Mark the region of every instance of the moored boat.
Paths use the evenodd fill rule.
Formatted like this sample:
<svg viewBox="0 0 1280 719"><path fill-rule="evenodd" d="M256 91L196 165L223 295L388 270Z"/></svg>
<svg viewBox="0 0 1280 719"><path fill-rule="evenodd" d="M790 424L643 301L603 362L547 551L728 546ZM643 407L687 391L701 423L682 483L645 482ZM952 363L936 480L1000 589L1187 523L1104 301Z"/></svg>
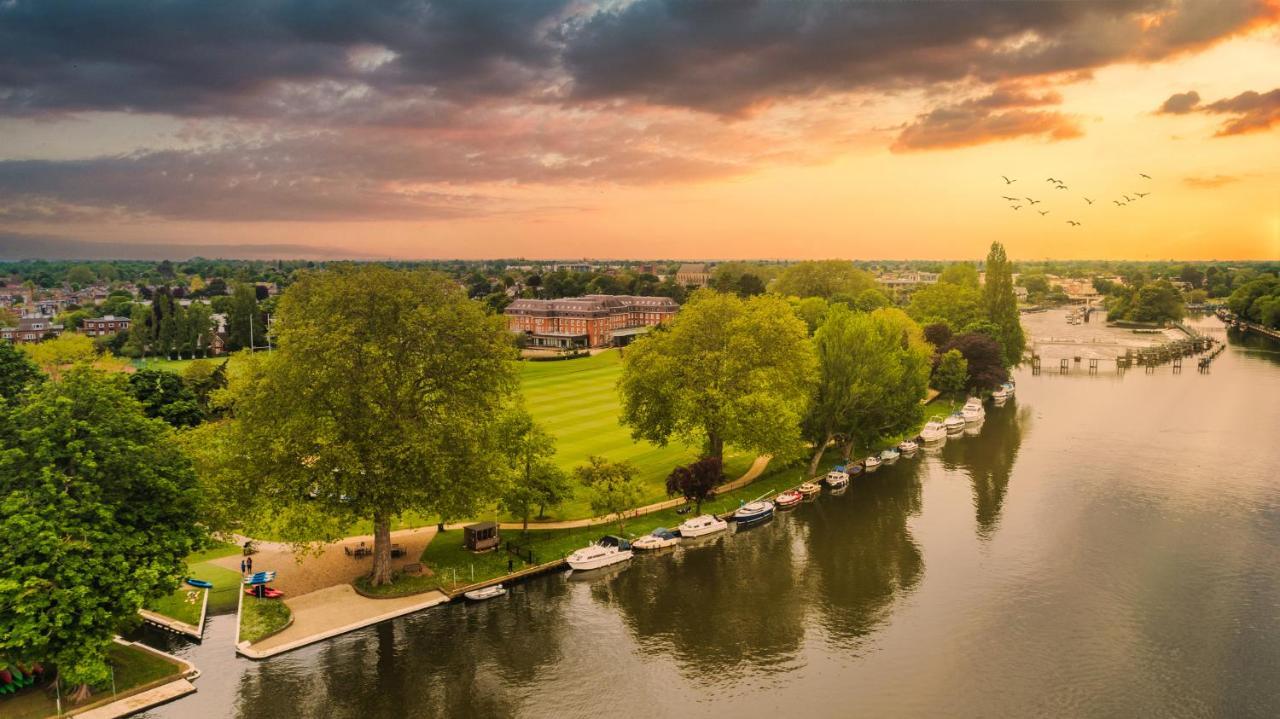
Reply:
<svg viewBox="0 0 1280 719"><path fill-rule="evenodd" d="M631 559L633 555L630 544L627 540L610 536L606 536L596 543L575 551L567 557L567 562L572 569L580 571L595 569L623 562Z"/></svg>
<svg viewBox="0 0 1280 719"><path fill-rule="evenodd" d="M982 421L985 416L985 411L979 398L970 397L966 402L961 411L962 416L966 423L976 423Z"/></svg>
<svg viewBox="0 0 1280 719"><path fill-rule="evenodd" d="M913 454L918 450L919 446L915 441L909 440L905 440L897 446L900 453L905 456L909 456Z"/></svg>
<svg viewBox="0 0 1280 719"><path fill-rule="evenodd" d="M817 482L809 481L801 484L796 489L800 494L806 498L813 497L820 493L822 487Z"/></svg>
<svg viewBox="0 0 1280 719"><path fill-rule="evenodd" d="M199 588L209 589L213 586L211 582L204 580L189 577L184 580L188 585Z"/></svg>
<svg viewBox="0 0 1280 719"><path fill-rule="evenodd" d="M896 449L891 448L883 450L880 454L879 458L883 464L894 464L898 459L901 453Z"/></svg>
<svg viewBox="0 0 1280 719"><path fill-rule="evenodd" d="M688 538L697 537L724 531L728 528L728 523L712 515L701 515L682 522L677 529L681 537Z"/></svg>
<svg viewBox="0 0 1280 719"><path fill-rule="evenodd" d="M507 594L507 590L501 583L464 592L463 596L468 600L473 601L482 601Z"/></svg>
<svg viewBox="0 0 1280 719"><path fill-rule="evenodd" d="M824 480L830 488L835 489L846 487L849 483L850 479L849 473L845 471L844 466L837 466L824 477Z"/></svg>
<svg viewBox="0 0 1280 719"><path fill-rule="evenodd" d="M800 503L803 499L803 495L799 492L795 490L785 490L774 497L774 503L780 509L785 509L793 507Z"/></svg>
<svg viewBox="0 0 1280 719"><path fill-rule="evenodd" d="M649 534L642 537L638 538L631 543L632 548L636 550L655 550L677 545L680 541L680 536L665 528L659 527Z"/></svg>
<svg viewBox="0 0 1280 719"><path fill-rule="evenodd" d="M870 473L875 471L880 467L882 463L879 457L873 455L863 459L863 466L866 472Z"/></svg>
<svg viewBox="0 0 1280 719"><path fill-rule="evenodd" d="M947 434L958 434L963 431L965 424L965 420L962 414L958 412L950 415L943 422Z"/></svg>
<svg viewBox="0 0 1280 719"><path fill-rule="evenodd" d="M763 521L772 517L775 507L772 502L764 500L757 500L743 505L733 513L733 520L740 525L744 525Z"/></svg>
<svg viewBox="0 0 1280 719"><path fill-rule="evenodd" d="M945 440L947 434L944 422L940 415L935 415L926 423L921 431L920 438L927 444Z"/></svg>

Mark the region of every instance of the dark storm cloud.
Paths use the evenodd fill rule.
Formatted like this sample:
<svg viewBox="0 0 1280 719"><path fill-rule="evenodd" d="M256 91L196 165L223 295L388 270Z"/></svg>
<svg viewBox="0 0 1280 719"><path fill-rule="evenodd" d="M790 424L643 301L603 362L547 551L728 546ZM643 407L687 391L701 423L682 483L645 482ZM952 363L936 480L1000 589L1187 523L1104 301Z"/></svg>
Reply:
<svg viewBox="0 0 1280 719"><path fill-rule="evenodd" d="M1184 114L1192 112L1233 116L1225 122L1216 134L1220 137L1266 131L1280 123L1280 88L1264 93L1247 91L1235 96L1210 103L1200 104L1200 96L1194 91L1172 95L1156 112L1164 114Z"/></svg>

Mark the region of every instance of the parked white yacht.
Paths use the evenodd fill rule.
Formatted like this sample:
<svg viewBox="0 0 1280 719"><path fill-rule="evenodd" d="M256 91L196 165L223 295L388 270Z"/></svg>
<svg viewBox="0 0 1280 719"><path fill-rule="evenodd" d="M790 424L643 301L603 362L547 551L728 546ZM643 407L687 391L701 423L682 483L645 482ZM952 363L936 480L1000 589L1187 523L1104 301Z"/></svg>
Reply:
<svg viewBox="0 0 1280 719"><path fill-rule="evenodd" d="M582 571L596 569L630 560L633 555L630 544L627 540L615 537L605 537L599 542L575 551L567 557L567 562L572 569Z"/></svg>
<svg viewBox="0 0 1280 719"><path fill-rule="evenodd" d="M847 487L850 481L849 474L845 471L843 467L839 467L827 473L824 480L829 487L833 489L837 489Z"/></svg>
<svg viewBox="0 0 1280 719"><path fill-rule="evenodd" d="M948 416L943 423L948 434L958 434L962 432L966 423L964 417L959 411Z"/></svg>
<svg viewBox="0 0 1280 719"><path fill-rule="evenodd" d="M898 459L901 453L896 449L891 448L883 450L880 454L879 458L883 464L894 464Z"/></svg>
<svg viewBox="0 0 1280 719"><path fill-rule="evenodd" d="M863 462L864 466L866 472L873 472L879 468L882 463L879 457L872 455L865 458Z"/></svg>
<svg viewBox="0 0 1280 719"><path fill-rule="evenodd" d="M919 446L915 441L909 440L905 440L896 447L903 456L911 456L918 450Z"/></svg>
<svg viewBox="0 0 1280 719"><path fill-rule="evenodd" d="M962 409L961 412L963 418L966 423L974 423L981 422L985 417L985 412L981 400L975 397L970 397Z"/></svg>
<svg viewBox="0 0 1280 719"><path fill-rule="evenodd" d="M944 441L947 435L944 422L941 415L934 415L924 426L920 434L921 439L927 444Z"/></svg>
<svg viewBox="0 0 1280 719"><path fill-rule="evenodd" d="M692 518L680 524L677 530L682 537L690 538L707 535L727 530L728 523L708 514Z"/></svg>
<svg viewBox="0 0 1280 719"><path fill-rule="evenodd" d="M632 548L636 550L655 550L673 546L679 543L681 538L670 530L661 527L654 530L649 534L638 538L632 542Z"/></svg>

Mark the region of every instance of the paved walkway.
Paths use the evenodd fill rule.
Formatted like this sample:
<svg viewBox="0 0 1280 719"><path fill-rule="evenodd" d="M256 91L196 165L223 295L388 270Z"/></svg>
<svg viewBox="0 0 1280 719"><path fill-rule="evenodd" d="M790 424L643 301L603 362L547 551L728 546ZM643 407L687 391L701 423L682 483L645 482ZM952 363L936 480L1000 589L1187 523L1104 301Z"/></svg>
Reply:
<svg viewBox="0 0 1280 719"><path fill-rule="evenodd" d="M79 719L117 719L173 700L195 692L197 688L185 678L173 681L163 685L74 715Z"/></svg>
<svg viewBox="0 0 1280 719"><path fill-rule="evenodd" d="M293 622L288 628L253 645L242 643L237 649L242 655L256 659L265 658L366 626L448 602L450 597L440 592L433 591L395 599L371 599L357 594L350 585L339 585L284 600L293 614Z"/></svg>

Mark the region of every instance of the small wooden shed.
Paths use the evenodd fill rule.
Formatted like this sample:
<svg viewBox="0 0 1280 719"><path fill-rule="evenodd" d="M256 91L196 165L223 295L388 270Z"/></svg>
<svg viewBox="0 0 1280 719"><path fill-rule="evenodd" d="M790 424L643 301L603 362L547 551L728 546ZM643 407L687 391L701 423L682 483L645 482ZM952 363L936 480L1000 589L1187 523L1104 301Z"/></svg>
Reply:
<svg viewBox="0 0 1280 719"><path fill-rule="evenodd" d="M464 545L467 549L477 552L486 551L497 547L500 542L497 523L491 522L482 522L464 526Z"/></svg>

